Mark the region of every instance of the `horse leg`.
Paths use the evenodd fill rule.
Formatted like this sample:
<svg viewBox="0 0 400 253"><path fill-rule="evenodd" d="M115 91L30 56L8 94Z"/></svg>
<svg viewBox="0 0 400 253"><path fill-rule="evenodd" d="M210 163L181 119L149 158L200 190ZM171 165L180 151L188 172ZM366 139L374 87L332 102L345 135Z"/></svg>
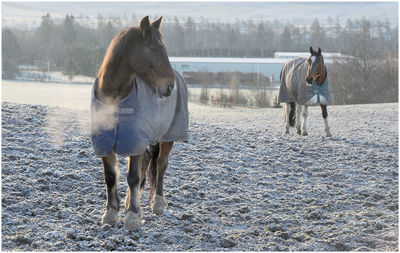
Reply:
<svg viewBox="0 0 400 253"><path fill-rule="evenodd" d="M301 127L301 114L303 110L303 106L302 105L298 105L298 108L296 114L297 114L296 117L296 126L295 124L297 134L301 135L302 132ZM303 120L304 122L304 119Z"/></svg>
<svg viewBox="0 0 400 253"><path fill-rule="evenodd" d="M328 123L328 119L327 106L325 105L320 105L322 112L322 116L324 120L324 124L325 132L327 137L331 137L332 136L330 132L330 129Z"/></svg>
<svg viewBox="0 0 400 253"><path fill-rule="evenodd" d="M141 168L141 173L142 177L139 190L139 200L141 199L144 188L146 181L146 172L149 165L151 161L152 156L151 151L147 148L144 154L143 155L142 163Z"/></svg>
<svg viewBox="0 0 400 253"><path fill-rule="evenodd" d="M108 156L102 158L103 168L104 166L104 178L106 185L106 210L102 218L102 224L107 224L114 225L117 221L119 219L118 214L119 209L120 205L120 202L118 194L117 186L119 174L117 170L116 154L112 151Z"/></svg>
<svg viewBox="0 0 400 253"><path fill-rule="evenodd" d="M285 129L284 133L287 134L289 134L289 130L290 124L289 126L290 118L289 118L291 107L290 109L290 105L289 103L285 103L284 105L284 109L285 125Z"/></svg>
<svg viewBox="0 0 400 253"><path fill-rule="evenodd" d="M303 136L307 136L308 134L306 127L306 121L308 114L308 106L304 105L301 107L303 107L302 114L303 118L301 130L301 135Z"/></svg>
<svg viewBox="0 0 400 253"><path fill-rule="evenodd" d="M142 170L142 166L143 154L138 156L131 156L129 159L128 171L127 176L128 188L127 195L125 203L126 215L124 219L124 228L130 230L140 225L142 213L141 212L139 200L140 200L140 189L142 181L143 176Z"/></svg>
<svg viewBox="0 0 400 253"><path fill-rule="evenodd" d="M151 201L151 205L153 213L157 215L161 215L165 209L166 203L163 194L163 185L164 177L168 164L168 157L173 146L173 142L161 142L159 148L159 153L158 157L156 161L156 175L151 186L151 189L153 193L153 197Z"/></svg>
<svg viewBox="0 0 400 253"><path fill-rule="evenodd" d="M155 144L157 145L151 145L147 148L150 154L150 159L147 171L147 176L149 179L150 186L150 190L149 203L150 203L154 196L156 188L157 167L157 160L159 156L160 147L160 143Z"/></svg>

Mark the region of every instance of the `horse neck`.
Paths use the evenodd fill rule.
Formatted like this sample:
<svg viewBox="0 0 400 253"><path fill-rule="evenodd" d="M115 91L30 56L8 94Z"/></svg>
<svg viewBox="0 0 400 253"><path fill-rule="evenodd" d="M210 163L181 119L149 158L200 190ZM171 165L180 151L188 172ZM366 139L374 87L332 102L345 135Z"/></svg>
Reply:
<svg viewBox="0 0 400 253"><path fill-rule="evenodd" d="M323 64L321 73L319 77L318 77L316 81L317 81L318 85L322 85L324 82L326 78L327 74L325 65Z"/></svg>
<svg viewBox="0 0 400 253"><path fill-rule="evenodd" d="M133 79L135 75L132 69L126 63L122 63L116 68L109 70L105 71L99 78L99 88L98 97L102 102L109 103L115 103L127 96L128 96L132 89L133 83Z"/></svg>

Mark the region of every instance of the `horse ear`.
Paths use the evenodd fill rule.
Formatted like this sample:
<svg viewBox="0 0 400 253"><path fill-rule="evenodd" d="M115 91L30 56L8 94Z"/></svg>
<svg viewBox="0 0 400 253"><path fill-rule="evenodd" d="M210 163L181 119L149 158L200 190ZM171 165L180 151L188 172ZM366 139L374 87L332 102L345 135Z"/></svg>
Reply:
<svg viewBox="0 0 400 253"><path fill-rule="evenodd" d="M318 51L318 55L321 55L321 48L319 48Z"/></svg>
<svg viewBox="0 0 400 253"><path fill-rule="evenodd" d="M163 16L160 17L155 21L152 23L152 26L155 26L159 31L161 27L162 17Z"/></svg>
<svg viewBox="0 0 400 253"><path fill-rule="evenodd" d="M143 38L145 38L146 33L150 27L150 23L149 16L145 16L141 21L140 24L140 28Z"/></svg>
<svg viewBox="0 0 400 253"><path fill-rule="evenodd" d="M310 50L310 54L313 54L313 49L311 45Z"/></svg>

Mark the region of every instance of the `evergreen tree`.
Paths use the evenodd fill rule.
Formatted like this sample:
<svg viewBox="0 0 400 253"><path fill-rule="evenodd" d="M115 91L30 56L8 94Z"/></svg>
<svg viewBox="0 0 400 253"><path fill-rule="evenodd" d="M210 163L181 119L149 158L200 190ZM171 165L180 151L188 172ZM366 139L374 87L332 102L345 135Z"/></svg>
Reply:
<svg viewBox="0 0 400 253"><path fill-rule="evenodd" d="M106 49L107 48L112 39L116 36L117 32L117 31L114 27L111 21L108 21L103 30L102 32L101 30L102 35L102 39L103 45Z"/></svg>
<svg viewBox="0 0 400 253"><path fill-rule="evenodd" d="M41 46L48 46L52 43L54 32L54 22L49 13L48 13L44 16L42 16L42 20L39 28L38 29L40 40Z"/></svg>
<svg viewBox="0 0 400 253"><path fill-rule="evenodd" d="M15 35L8 29L4 29L6 30L2 30L2 65L3 77L6 78L13 78L17 75L18 71L18 64L22 62L21 55L21 48L19 44Z"/></svg>
<svg viewBox="0 0 400 253"><path fill-rule="evenodd" d="M269 36L270 36L267 32L264 24L262 22L258 25L257 29L256 38L256 47L259 51L258 55L261 57L265 57L269 54L268 53L267 51L270 43Z"/></svg>
<svg viewBox="0 0 400 253"><path fill-rule="evenodd" d="M291 33L289 27L287 26L285 26L284 30L281 35L280 38L280 47L279 47L281 51L291 51L292 49L291 43L292 43Z"/></svg>
<svg viewBox="0 0 400 253"><path fill-rule="evenodd" d="M194 54L194 50L196 46L196 25L194 21L190 16L187 20L184 28L187 40L186 38L185 43L185 55L189 56L193 56Z"/></svg>
<svg viewBox="0 0 400 253"><path fill-rule="evenodd" d="M185 34L183 28L180 24L179 20L176 16L172 25L171 39L170 37L169 39L169 43L170 41L169 48L169 52L173 55L180 56L184 55L183 52L185 48Z"/></svg>
<svg viewBox="0 0 400 253"><path fill-rule="evenodd" d="M44 16L42 16L42 20L40 25L37 31L38 32L40 47L39 49L41 57L41 60L48 60L50 56L51 50L55 36L55 27L54 22L49 13L48 13Z"/></svg>
<svg viewBox="0 0 400 253"><path fill-rule="evenodd" d="M75 20L74 16L72 15L67 15L62 27L62 38L67 46L68 47L72 46L76 39Z"/></svg>
<svg viewBox="0 0 400 253"><path fill-rule="evenodd" d="M318 18L315 18L310 28L311 37L310 40L311 45L315 47L315 48L322 47L320 48L325 48L325 33L322 27L321 26Z"/></svg>

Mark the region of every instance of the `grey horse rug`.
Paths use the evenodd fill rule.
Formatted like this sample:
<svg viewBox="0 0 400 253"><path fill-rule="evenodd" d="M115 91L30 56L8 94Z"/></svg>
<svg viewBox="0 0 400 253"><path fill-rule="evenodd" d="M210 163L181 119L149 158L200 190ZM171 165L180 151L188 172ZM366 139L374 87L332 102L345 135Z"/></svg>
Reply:
<svg viewBox="0 0 400 253"><path fill-rule="evenodd" d="M103 157L108 155L113 150L118 154L124 156L134 156L143 154L149 144L155 144L159 142L176 141L188 141L188 90L181 76L175 71L176 84L170 96L162 98L156 94L154 90L137 76L134 80L134 85L131 93L125 98L115 105L109 105L101 103L95 96L95 91L98 85L98 81L96 78L93 88L90 112L91 126L91 138L95 153L99 157Z"/></svg>
<svg viewBox="0 0 400 253"><path fill-rule="evenodd" d="M297 58L290 61L283 66L281 73L281 81L278 100L278 103L288 103L295 102L300 105L306 105L310 106L317 105L328 105L332 104L332 98L331 94L329 90L328 81L328 74L322 85L318 85L315 81L311 84L307 84L306 79L307 72L308 68L307 63L307 59L303 58Z"/></svg>

